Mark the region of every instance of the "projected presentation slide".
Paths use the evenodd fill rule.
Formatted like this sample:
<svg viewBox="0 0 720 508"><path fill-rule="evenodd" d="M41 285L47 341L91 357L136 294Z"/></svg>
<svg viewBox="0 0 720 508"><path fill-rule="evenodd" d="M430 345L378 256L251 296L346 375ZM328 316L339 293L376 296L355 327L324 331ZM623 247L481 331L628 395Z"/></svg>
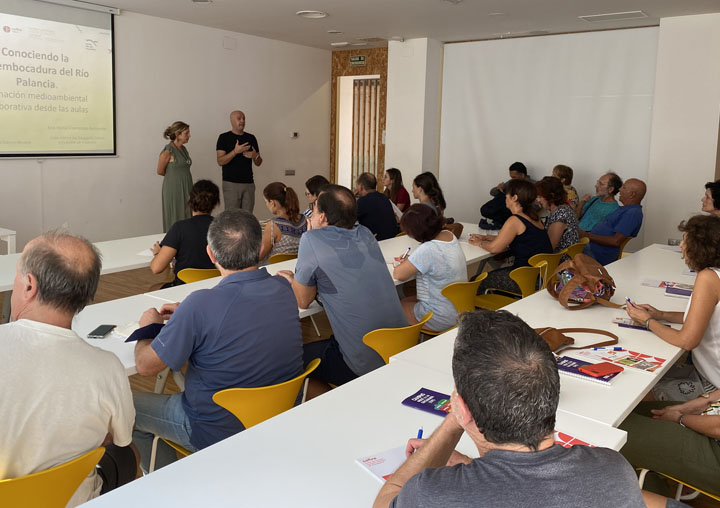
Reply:
<svg viewBox="0 0 720 508"><path fill-rule="evenodd" d="M0 13L0 119L0 156L19 155L114 154L112 34L110 30L44 20Z"/></svg>

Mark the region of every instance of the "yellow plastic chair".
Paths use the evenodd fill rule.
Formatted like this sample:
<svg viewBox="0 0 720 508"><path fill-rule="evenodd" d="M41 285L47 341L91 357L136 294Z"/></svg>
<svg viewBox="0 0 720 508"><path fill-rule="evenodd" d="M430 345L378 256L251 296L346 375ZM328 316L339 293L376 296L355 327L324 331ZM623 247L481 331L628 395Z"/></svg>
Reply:
<svg viewBox="0 0 720 508"><path fill-rule="evenodd" d="M537 291L537 279L545 271L545 262L543 261L538 266L530 267L531 266L517 268L511 271L509 275L511 279L515 281L521 289L521 293L515 298L499 294L491 294L477 295L475 298L475 306L491 310L497 310L503 307L533 294Z"/></svg>
<svg viewBox="0 0 720 508"><path fill-rule="evenodd" d="M320 364L321 359L313 359L302 374L288 381L270 386L250 388L233 388L219 391L213 395L213 401L230 412L239 419L245 428L249 428L292 408L306 379Z"/></svg>
<svg viewBox="0 0 720 508"><path fill-rule="evenodd" d="M151 454L148 472L149 474L155 470L155 466L157 450L157 444L159 440L162 440L182 456L185 457L193 453L176 443L168 439L162 438L156 434L153 439L151 450Z"/></svg>
<svg viewBox="0 0 720 508"><path fill-rule="evenodd" d="M619 247L618 260L622 258L623 256L624 250L626 246L633 238L634 237L627 237L621 244Z"/></svg>
<svg viewBox="0 0 720 508"><path fill-rule="evenodd" d="M458 313L462 312L475 311L475 299L478 287L487 276L487 271L477 276L476 281L452 283L445 287L440 293L453 303ZM447 330L440 331L436 331L425 328L421 329L423 334L431 336L437 336L456 327L452 327Z"/></svg>
<svg viewBox="0 0 720 508"><path fill-rule="evenodd" d="M179 271L177 274L178 278L185 283L190 283L199 281L211 278L220 276L219 270L215 269L205 269L187 268Z"/></svg>
<svg viewBox="0 0 720 508"><path fill-rule="evenodd" d="M406 232L403 231L399 232L399 233L395 235L395 237L399 237L406 236L407 234Z"/></svg>
<svg viewBox="0 0 720 508"><path fill-rule="evenodd" d="M560 260L565 254L565 248L563 251L553 254L551 253L537 254L529 258L529 266L539 266L544 262L546 264L542 274L542 279L543 283L541 289L545 289L547 287L548 279L553 273L559 264Z"/></svg>
<svg viewBox="0 0 720 508"><path fill-rule="evenodd" d="M421 329L426 322L433 317L433 312L428 312L419 323L410 326L399 328L384 328L371 331L364 335L363 342L379 354L387 365L390 357L418 344Z"/></svg>
<svg viewBox="0 0 720 508"><path fill-rule="evenodd" d="M688 483L665 474L661 472L656 472L656 473L677 483L678 483L676 491L675 500L681 500L681 496L683 485L698 492L716 501L720 501L720 496L715 495L711 494ZM642 468L638 468L639 473L639 477L638 479L640 488L642 488L647 474L650 470Z"/></svg>
<svg viewBox="0 0 720 508"><path fill-rule="evenodd" d="M577 254L581 253L589 242L589 237L584 237L579 240L579 242L572 245L563 250L562 252L567 254L570 258L574 258Z"/></svg>
<svg viewBox="0 0 720 508"><path fill-rule="evenodd" d="M62 464L43 471L12 479L7 479L0 481L0 498L2 506L13 507L22 507L64 508L82 482L91 472L105 452L105 447L100 447L81 456Z"/></svg>
<svg viewBox="0 0 720 508"><path fill-rule="evenodd" d="M275 254L269 257L268 262L270 264L291 260L297 258L297 253L293 254Z"/></svg>

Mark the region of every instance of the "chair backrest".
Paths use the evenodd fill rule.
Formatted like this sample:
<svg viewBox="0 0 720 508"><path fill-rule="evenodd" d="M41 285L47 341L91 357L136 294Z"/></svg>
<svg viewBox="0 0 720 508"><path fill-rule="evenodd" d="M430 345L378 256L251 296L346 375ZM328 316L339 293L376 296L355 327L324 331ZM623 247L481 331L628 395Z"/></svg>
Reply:
<svg viewBox="0 0 720 508"><path fill-rule="evenodd" d="M272 264L289 260L296 259L297 257L297 253L293 253L295 254L275 254L269 257L268 262L270 264Z"/></svg>
<svg viewBox="0 0 720 508"><path fill-rule="evenodd" d="M520 288L523 299L524 298L533 294L537 291L537 281L539 276L541 276L545 269L545 262L543 261L537 266L530 266L520 267L513 270L509 273L510 278L516 282Z"/></svg>
<svg viewBox="0 0 720 508"><path fill-rule="evenodd" d="M546 288L548 281L548 276L552 275L557 267L562 256L565 255L565 250L553 254L551 253L537 254L529 258L529 266L541 266L539 265L545 261L546 265L542 272L542 281L543 279L542 289Z"/></svg>
<svg viewBox="0 0 720 508"><path fill-rule="evenodd" d="M465 312L470 312L475 310L475 299L479 285L488 276L486 271L471 282L460 282L452 283L442 289L441 294L453 303L458 313Z"/></svg>
<svg viewBox="0 0 720 508"><path fill-rule="evenodd" d="M70 461L46 470L17 478L0 481L0 498L2 506L15 507L21 506L51 508L64 508L81 483L86 478L96 465L104 453L105 449L100 447Z"/></svg>
<svg viewBox="0 0 720 508"><path fill-rule="evenodd" d="M314 359L308 365L306 369L301 375L282 383L263 387L247 388L234 388L218 391L213 396L213 401L230 412L239 419L246 429L262 422L292 408L307 376L316 369L321 359Z"/></svg>
<svg viewBox="0 0 720 508"><path fill-rule="evenodd" d="M626 246L633 238L634 237L627 237L621 244L619 247L618 258L617 257L618 260L622 258L623 257L623 253Z"/></svg>
<svg viewBox="0 0 720 508"><path fill-rule="evenodd" d="M177 274L178 278L185 283L197 282L198 281L220 276L219 270L215 269L205 269L187 268L179 271Z"/></svg>
<svg viewBox="0 0 720 508"><path fill-rule="evenodd" d="M572 245L562 251L572 258L579 253L581 253L589 242L589 237L584 237L579 240L579 242ZM554 269L549 272L552 273Z"/></svg>
<svg viewBox="0 0 720 508"><path fill-rule="evenodd" d="M363 342L377 352L387 364L390 357L418 344L421 327L433 316L433 312L428 312L417 324L406 327L398 328L385 328L372 331L364 335Z"/></svg>

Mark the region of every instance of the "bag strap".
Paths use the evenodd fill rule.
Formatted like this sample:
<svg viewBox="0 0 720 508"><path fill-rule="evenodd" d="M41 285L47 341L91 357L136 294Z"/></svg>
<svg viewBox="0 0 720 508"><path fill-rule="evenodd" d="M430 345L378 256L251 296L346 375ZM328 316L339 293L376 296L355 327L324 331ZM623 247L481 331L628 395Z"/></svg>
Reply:
<svg viewBox="0 0 720 508"><path fill-rule="evenodd" d="M569 346L558 349L555 353L558 354L562 351L570 349L586 349L594 347L600 347L614 345L619 342L619 338L614 334L605 330L589 328L562 328L557 330L562 333L591 333L610 337L610 340L603 341L588 345L578 346Z"/></svg>

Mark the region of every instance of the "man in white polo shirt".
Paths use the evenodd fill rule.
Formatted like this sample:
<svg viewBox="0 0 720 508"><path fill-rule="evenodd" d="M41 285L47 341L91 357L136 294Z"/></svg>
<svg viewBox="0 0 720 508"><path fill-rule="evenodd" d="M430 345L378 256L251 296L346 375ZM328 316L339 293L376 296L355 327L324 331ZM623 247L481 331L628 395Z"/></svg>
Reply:
<svg viewBox="0 0 720 508"><path fill-rule="evenodd" d="M87 477L76 491L67 506L76 506L134 478L137 470L137 457L130 445L135 414L128 379L116 355L91 346L70 329L73 317L91 301L97 288L101 265L99 253L87 240L62 233L49 233L28 242L19 261L12 294L11 313L14 322L0 326L0 479L14 478L45 470L80 456L102 445L106 446L106 452L100 462L98 470Z"/></svg>

